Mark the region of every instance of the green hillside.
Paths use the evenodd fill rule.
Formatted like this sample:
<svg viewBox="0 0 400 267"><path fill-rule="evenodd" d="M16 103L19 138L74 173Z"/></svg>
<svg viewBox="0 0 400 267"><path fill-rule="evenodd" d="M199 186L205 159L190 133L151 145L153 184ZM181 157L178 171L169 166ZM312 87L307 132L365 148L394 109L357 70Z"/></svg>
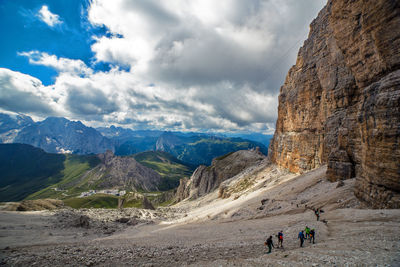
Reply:
<svg viewBox="0 0 400 267"><path fill-rule="evenodd" d="M148 151L144 152L138 153L133 156L137 161L145 166L154 170L160 174L164 178L163 182L159 188L163 191L175 188L179 185L179 180L184 177L190 177L196 166L194 166L184 163L168 153L160 151Z"/></svg>
<svg viewBox="0 0 400 267"><path fill-rule="evenodd" d="M64 167L60 174L58 181L45 188L34 193L28 196L27 199L34 199L51 198L64 199L68 197L77 195L82 192L87 191L91 189L96 189L94 184L89 186L88 182L91 177L87 172L97 166L100 162L99 158L94 155L74 155L66 154L64 162Z"/></svg>
<svg viewBox="0 0 400 267"><path fill-rule="evenodd" d="M0 184L0 201L18 201L23 199L35 192L47 187L52 184L59 182L63 177L62 173L64 169L64 163L67 156L60 154L50 154L45 152L41 149L33 147L29 145L19 144L0 144L0 171L1 175Z"/></svg>
<svg viewBox="0 0 400 267"><path fill-rule="evenodd" d="M64 204L71 207L76 209L81 208L117 208L118 204L118 197L112 195L100 194L90 196L81 198L72 198L66 199L64 200Z"/></svg>
<svg viewBox="0 0 400 267"><path fill-rule="evenodd" d="M23 199L57 198L62 199L71 195L76 195L89 189L87 181L91 175L86 175L87 171L92 169L101 162L96 155L86 155L54 154L44 152L43 150L29 145L21 144L0 144L0 171L1 175L0 184L0 201L19 201Z"/></svg>
<svg viewBox="0 0 400 267"><path fill-rule="evenodd" d="M85 207L88 205L101 206L103 202L105 207L115 207L114 199L112 203L104 198L97 198L86 205L87 199L83 199L71 200L80 195L81 192L92 190L104 189L104 185L98 184L107 179L108 169L101 168L99 156L93 155L55 154L46 153L41 149L29 145L21 144L0 144L0 171L1 175L0 184L0 201L19 201L25 199L40 199L49 198L65 200L75 207L80 206ZM179 179L190 176L194 167L186 165L168 153L151 151L153 152L143 152L133 156L137 161L159 173L162 177L162 184L157 187L162 191L166 191L179 186ZM137 203L131 203L134 207Z"/></svg>

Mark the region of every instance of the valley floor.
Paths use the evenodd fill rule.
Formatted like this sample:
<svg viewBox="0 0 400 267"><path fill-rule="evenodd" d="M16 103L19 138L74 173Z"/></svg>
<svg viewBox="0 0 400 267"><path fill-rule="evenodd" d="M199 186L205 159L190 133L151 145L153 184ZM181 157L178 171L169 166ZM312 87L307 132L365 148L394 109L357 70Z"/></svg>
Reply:
<svg viewBox="0 0 400 267"><path fill-rule="evenodd" d="M371 210L364 207L355 198L352 192L354 181L349 180L342 186L326 181L324 175L325 171L324 167L299 176L286 173L266 164L230 181L231 185L242 179L250 179L254 182L252 186L243 192L224 199L218 198L218 191L194 201L185 201L173 207L151 211L135 209L113 210L65 210L30 212L0 212L0 265L11 266L181 266L400 266L400 210ZM316 229L316 243L312 244L306 241L304 247L300 249L297 235L306 225ZM277 242L276 234L281 230L284 234L284 249L273 249L272 254L266 254L264 243L267 236L273 235L275 246ZM89 229L73 226L82 214L90 218ZM325 211L321 217L321 221L317 221L310 207L322 207ZM114 221L121 218L131 218L127 224Z"/></svg>

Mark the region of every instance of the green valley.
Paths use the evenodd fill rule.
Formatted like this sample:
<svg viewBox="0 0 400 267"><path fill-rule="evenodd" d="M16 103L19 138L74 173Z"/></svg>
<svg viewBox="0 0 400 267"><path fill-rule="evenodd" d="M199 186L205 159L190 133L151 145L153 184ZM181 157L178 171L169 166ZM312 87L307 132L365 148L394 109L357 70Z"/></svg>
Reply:
<svg viewBox="0 0 400 267"><path fill-rule="evenodd" d="M175 188L179 185L179 180L184 177L190 177L196 166L185 163L179 160L170 154L165 152L159 151L146 151L132 155L136 160L145 166L154 170L160 174L163 178L162 183L160 186L160 191L169 190Z"/></svg>

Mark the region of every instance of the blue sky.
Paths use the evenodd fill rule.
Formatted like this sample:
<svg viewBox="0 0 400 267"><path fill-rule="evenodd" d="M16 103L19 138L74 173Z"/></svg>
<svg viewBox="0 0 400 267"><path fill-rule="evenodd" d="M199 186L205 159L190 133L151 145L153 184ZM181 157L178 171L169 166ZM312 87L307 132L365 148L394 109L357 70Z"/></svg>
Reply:
<svg viewBox="0 0 400 267"><path fill-rule="evenodd" d="M89 46L95 41L92 38L93 35L99 36L107 33L104 27L93 27L86 19L86 12L89 2L80 0L57 1L23 0L16 1L0 1L0 32L1 36L7 36L2 42L0 53L0 67L16 70L31 75L40 79L44 85L52 84L57 74L56 70L45 66L29 64L28 58L18 55L18 52L31 51L35 50L45 52L66 58L75 59L80 59L88 65L90 65L94 55ZM61 23L52 27L47 24L36 15L43 6L47 6L49 10L60 17ZM97 70L108 68L108 64L93 64L92 66Z"/></svg>
<svg viewBox="0 0 400 267"><path fill-rule="evenodd" d="M29 115L39 119L49 116L62 116L94 126L116 125L138 129L150 129L200 131L245 131L271 133L274 129L277 115L278 93L288 70L295 62L297 52L308 32L308 26L326 2L322 0L219 0L172 0L168 1L144 0L55 0L51 1L31 0L1 0L0 5L0 33L2 37L0 53L0 110Z"/></svg>

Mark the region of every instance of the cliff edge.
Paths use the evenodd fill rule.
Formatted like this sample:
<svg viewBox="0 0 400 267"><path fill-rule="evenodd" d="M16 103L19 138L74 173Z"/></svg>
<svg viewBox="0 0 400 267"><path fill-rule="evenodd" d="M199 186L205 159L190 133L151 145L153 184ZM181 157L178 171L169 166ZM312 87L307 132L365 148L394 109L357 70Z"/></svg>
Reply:
<svg viewBox="0 0 400 267"><path fill-rule="evenodd" d="M289 71L284 84L280 90L278 116L275 134L270 146L269 156L272 162L293 172L302 172L327 164L327 176L330 181L342 180L356 177L355 192L356 196L376 208L400 208L400 35L400 2L384 0L370 1L359 0L355 1L337 0L329 1L312 23L308 38L299 52L296 63Z"/></svg>

